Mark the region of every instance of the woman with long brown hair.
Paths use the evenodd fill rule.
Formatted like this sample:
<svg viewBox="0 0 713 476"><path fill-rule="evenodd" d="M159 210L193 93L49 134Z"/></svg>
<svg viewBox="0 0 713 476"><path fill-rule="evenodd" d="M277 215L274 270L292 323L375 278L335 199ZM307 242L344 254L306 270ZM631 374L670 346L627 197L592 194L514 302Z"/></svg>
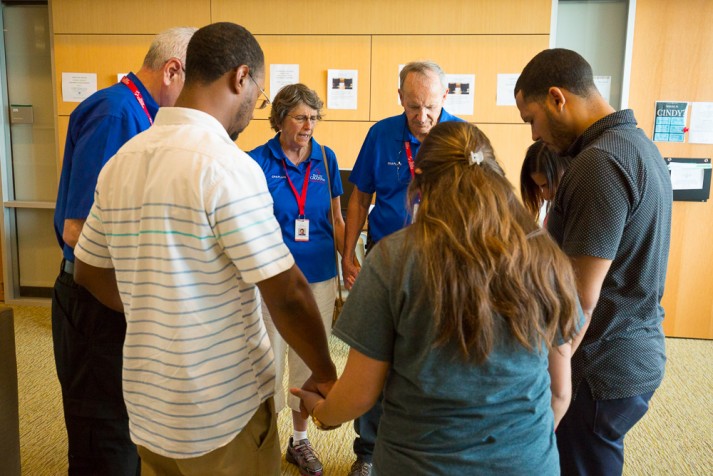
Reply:
<svg viewBox="0 0 713 476"><path fill-rule="evenodd" d="M414 224L382 240L370 253L333 332L351 347L345 370L325 400L311 392L293 389L318 425L335 425L353 418L370 408L380 392L384 392L384 412L379 429L373 465L374 474L560 474L554 431L571 398L569 358L579 310L573 273L567 258L537 225L517 199L495 158L489 140L477 127L467 123L443 123L434 127L423 143L416 159L416 176L409 189L409 199L419 203Z"/></svg>

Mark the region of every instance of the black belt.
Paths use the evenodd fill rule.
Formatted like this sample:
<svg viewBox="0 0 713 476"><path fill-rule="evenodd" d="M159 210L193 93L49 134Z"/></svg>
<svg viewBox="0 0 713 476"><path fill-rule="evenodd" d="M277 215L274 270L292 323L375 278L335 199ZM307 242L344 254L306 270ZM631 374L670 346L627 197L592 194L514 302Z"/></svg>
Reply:
<svg viewBox="0 0 713 476"><path fill-rule="evenodd" d="M74 275L74 262L68 261L65 259L63 259L61 265L61 269L62 271L71 275Z"/></svg>

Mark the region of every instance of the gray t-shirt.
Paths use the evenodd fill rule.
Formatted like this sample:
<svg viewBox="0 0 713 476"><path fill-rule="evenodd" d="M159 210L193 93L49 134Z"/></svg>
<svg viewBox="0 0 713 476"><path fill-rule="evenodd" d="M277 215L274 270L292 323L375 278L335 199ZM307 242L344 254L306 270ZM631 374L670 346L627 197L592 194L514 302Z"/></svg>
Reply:
<svg viewBox="0 0 713 476"><path fill-rule="evenodd" d="M559 463L554 434L547 352L527 352L504 328L498 333L501 337L486 363L479 366L461 361L452 346L434 348L433 310L428 298L429 288L415 263L415 254L407 242L408 229L395 233L380 241L369 255L333 332L350 346L371 358L391 364L384 390L384 413L381 419L374 454L374 474L438 475L476 474L520 475L524 474L559 475Z"/></svg>
<svg viewBox="0 0 713 476"><path fill-rule="evenodd" d="M560 184L548 220L548 231L569 256L583 255L613 260L603 283L599 300L584 338L572 361L574 396L581 380L586 380L595 399L611 399L626 398L654 391L663 379L665 360L664 336L662 326L664 311L660 304L663 293L668 259L671 221L672 193L670 178L666 165L657 148L637 126L632 110L623 110L606 116L589 127L567 152L574 157Z"/></svg>

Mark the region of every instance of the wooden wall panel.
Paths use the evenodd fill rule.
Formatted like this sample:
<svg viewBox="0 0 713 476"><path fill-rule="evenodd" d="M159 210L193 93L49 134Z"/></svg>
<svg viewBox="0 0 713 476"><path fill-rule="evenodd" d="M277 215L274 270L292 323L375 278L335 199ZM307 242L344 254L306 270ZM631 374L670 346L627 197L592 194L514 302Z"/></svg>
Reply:
<svg viewBox="0 0 713 476"><path fill-rule="evenodd" d="M654 106L656 100L697 101L713 101L713 30L709 27L713 22L713 2L705 0L692 0L682 3L663 2L656 0L637 0L631 78L630 106L635 112L641 128L651 137L654 123ZM664 328L667 336L713 338L713 282L710 278L710 268L713 263L713 249L710 245L710 238L713 234L713 200L704 203L674 202L671 247L665 293L663 303L666 313ZM713 157L713 145L690 144L686 143L656 143L664 157Z"/></svg>
<svg viewBox="0 0 713 476"><path fill-rule="evenodd" d="M122 0L118 1L94 0L50 0L54 34L155 34L172 27L181 26L190 26L201 27L211 22L210 14L210 0Z"/></svg>
<svg viewBox="0 0 713 476"><path fill-rule="evenodd" d="M296 2L292 0L272 0L268 2L257 0L211 0L212 21L232 21L243 25L254 34L412 34L424 35L445 34L549 34L551 9L551 0L470 0L443 0L436 2L405 0L362 0L356 1L334 0L313 0L309 2Z"/></svg>
<svg viewBox="0 0 713 476"><path fill-rule="evenodd" d="M398 75L398 66L410 61L429 59L435 61L449 74L475 74L475 103L473 115L460 115L464 119L478 123L522 123L517 108L513 106L496 106L496 82L498 73L519 73L527 62L537 53L548 47L549 35L536 35L524 37L512 35L466 36L414 36L375 36L373 40L372 93L371 119L375 121L404 111L397 101Z"/></svg>
<svg viewBox="0 0 713 476"><path fill-rule="evenodd" d="M317 41L315 37L307 36L276 36L256 35L265 55L265 83L268 94L273 96L269 90L270 78L270 64L300 64L300 81L316 91L324 103L323 113L326 121L337 120L369 120L369 100L371 92L370 78L371 74L371 39L366 36L330 36L322 41ZM357 110L327 110L327 69L358 69ZM262 111L256 111L256 118L266 118L269 114L269 109Z"/></svg>
<svg viewBox="0 0 713 476"><path fill-rule="evenodd" d="M310 2L241 0L157 0L152 2L95 0L51 0L57 99L57 131L60 168L70 113L78 103L64 103L61 99L61 72L96 72L100 89L115 82L117 73L138 70L154 34L172 26L185 25L201 26L216 21L232 21L243 25L256 35L266 55L266 83L269 87L269 64L300 63L300 80L317 91L326 103L327 69L357 69L359 73L358 110L324 110L325 118L317 127L315 138L335 150L341 168L351 168L369 128L377 121L403 111L397 101L398 65L417 59L434 59L450 74L475 74L475 114L463 118L477 123L490 138L509 179L516 185L522 158L531 141L529 128L522 123L515 106L496 107L496 74L501 73L518 73L530 58L549 44L551 0L491 0L424 2L367 0L356 2L316 0ZM256 111L254 120L238 139L238 146L247 151L262 144L274 135L266 119L269 111Z"/></svg>
<svg viewBox="0 0 713 476"><path fill-rule="evenodd" d="M101 89L109 86L117 82L117 74L132 71L138 71L153 39L153 35L54 35L54 64L56 81L57 115L69 115L79 103L71 102L63 102L62 97L62 72L87 73L97 73L97 88Z"/></svg>

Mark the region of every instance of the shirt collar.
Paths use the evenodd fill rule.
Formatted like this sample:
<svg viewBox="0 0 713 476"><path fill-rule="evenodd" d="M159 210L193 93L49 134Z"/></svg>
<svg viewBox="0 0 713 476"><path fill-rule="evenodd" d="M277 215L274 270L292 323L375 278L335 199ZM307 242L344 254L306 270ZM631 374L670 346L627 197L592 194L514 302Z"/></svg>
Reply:
<svg viewBox="0 0 713 476"><path fill-rule="evenodd" d="M402 132L398 133L397 137L394 138L400 142L404 142L408 141L412 143L420 145L421 141L418 140L411 132L408 127L406 114L405 112L401 114L402 122L403 127ZM456 118L446 111L443 107L437 123L452 121Z"/></svg>
<svg viewBox="0 0 713 476"><path fill-rule="evenodd" d="M280 161L285 160L287 164L296 167L286 157L280 143L279 138L280 133L278 132L273 138L268 141L267 146L271 153L270 159ZM312 147L310 156L308 158L309 161L323 161L320 144L313 137L310 139Z"/></svg>
<svg viewBox="0 0 713 476"><path fill-rule="evenodd" d="M637 122L631 109L625 109L608 115L600 119L588 127L575 141L567 150L566 155L573 157L577 155L593 141L602 135L607 129L618 128L636 127Z"/></svg>
<svg viewBox="0 0 713 476"><path fill-rule="evenodd" d="M159 106L155 99L152 97L150 93L139 79L134 73L130 72L126 75L137 87L143 98L149 112L155 117L156 114L159 108Z"/></svg>
<svg viewBox="0 0 713 476"><path fill-rule="evenodd" d="M193 108L177 107L163 107L158 111L154 124L163 126L170 125L184 125L188 124L206 129L218 135L227 143L237 146L231 139L223 125L213 116L207 113Z"/></svg>

